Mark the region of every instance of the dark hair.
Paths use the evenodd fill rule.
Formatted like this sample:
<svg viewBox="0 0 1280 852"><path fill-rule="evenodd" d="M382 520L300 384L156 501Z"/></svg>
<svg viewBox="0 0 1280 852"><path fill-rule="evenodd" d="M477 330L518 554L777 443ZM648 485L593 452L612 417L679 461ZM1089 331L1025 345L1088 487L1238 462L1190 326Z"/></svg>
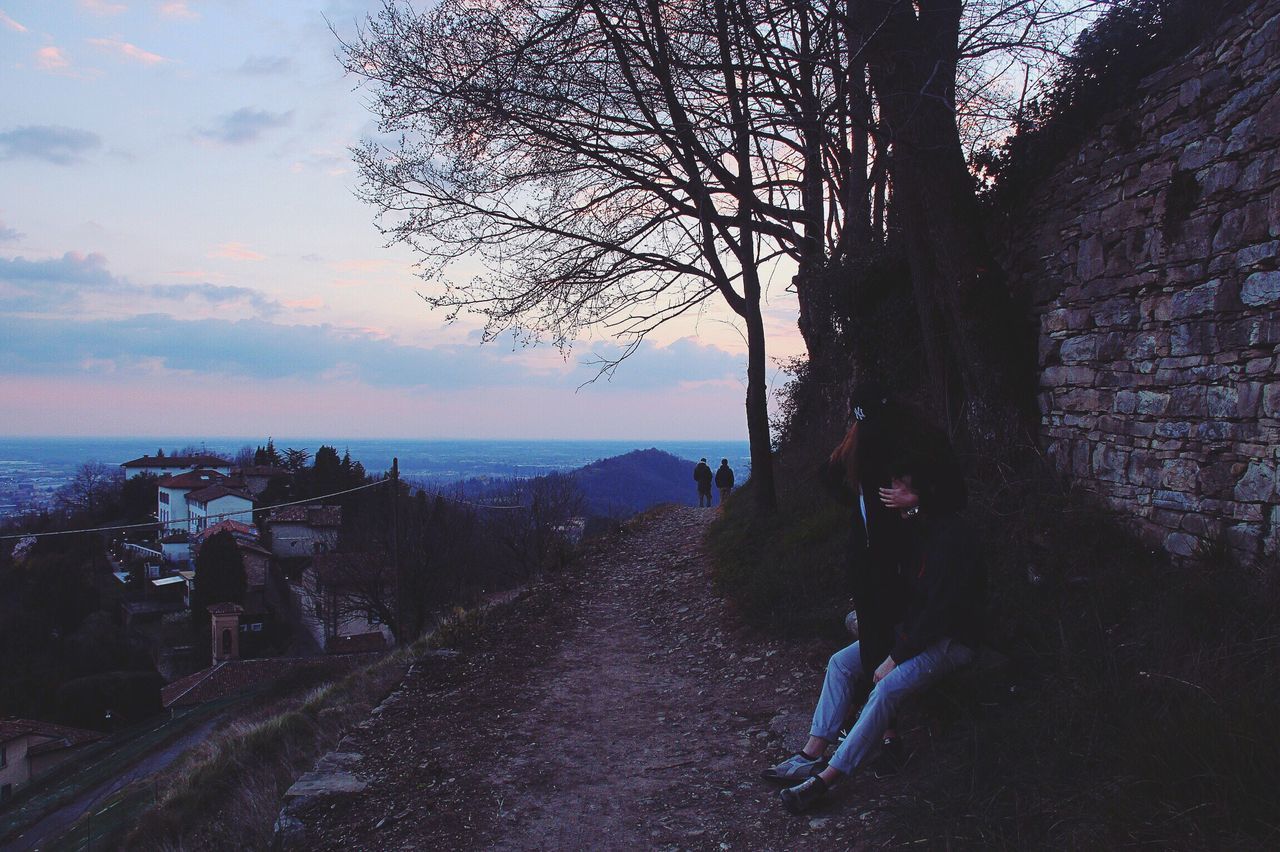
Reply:
<svg viewBox="0 0 1280 852"><path fill-rule="evenodd" d="M721 463L723 465L727 466L728 462L727 458L722 458Z"/></svg>

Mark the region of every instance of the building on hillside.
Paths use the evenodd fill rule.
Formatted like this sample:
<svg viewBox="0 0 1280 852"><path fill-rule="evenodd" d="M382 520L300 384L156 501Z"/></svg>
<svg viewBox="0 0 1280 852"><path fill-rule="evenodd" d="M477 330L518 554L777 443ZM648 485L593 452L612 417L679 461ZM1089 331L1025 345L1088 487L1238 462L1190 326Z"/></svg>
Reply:
<svg viewBox="0 0 1280 852"><path fill-rule="evenodd" d="M330 648L344 637L378 632L389 643L394 637L377 612L377 603L391 601L394 580L387 558L374 554L366 553L344 554L316 554L305 567L280 584L288 598L287 605L295 625L308 633L318 649Z"/></svg>
<svg viewBox="0 0 1280 852"><path fill-rule="evenodd" d="M300 505L280 508L272 511L268 516L266 523L269 532L271 553L280 558L303 557L333 552L337 549L342 517L341 507L321 505Z"/></svg>
<svg viewBox="0 0 1280 852"><path fill-rule="evenodd" d="M292 477L292 472L287 469L268 465L254 465L239 469L237 473L244 482L247 490L256 498L262 494L272 479Z"/></svg>
<svg viewBox="0 0 1280 852"><path fill-rule="evenodd" d="M254 505L253 496L233 481L214 484L186 493L186 502L188 517L188 528L191 533L196 534L223 520L234 520L246 525L251 524Z"/></svg>
<svg viewBox="0 0 1280 852"><path fill-rule="evenodd" d="M177 529L164 535L160 539L160 546L164 562L170 564L184 564L190 561L191 557L190 536L185 529Z"/></svg>
<svg viewBox="0 0 1280 852"><path fill-rule="evenodd" d="M163 478L158 484L157 493L157 517L163 533L178 531L191 532L187 495L214 485L228 485L233 483L229 476L213 469L201 469Z"/></svg>
<svg viewBox="0 0 1280 852"><path fill-rule="evenodd" d="M53 767L82 752L85 747L103 737L101 733L33 720L17 719L1 719L0 724L0 802L6 801L20 788Z"/></svg>
<svg viewBox="0 0 1280 852"><path fill-rule="evenodd" d="M212 455L197 455L195 456L145 456L125 462L121 464L126 479L148 474L158 477L162 477L200 469L214 470L224 475L230 475L232 471L232 462Z"/></svg>
<svg viewBox="0 0 1280 852"><path fill-rule="evenodd" d="M238 541L246 541L256 543L260 542L260 535L258 529L249 523L231 519L227 519L210 525L193 535L193 547L197 548L211 537L221 532L228 532Z"/></svg>

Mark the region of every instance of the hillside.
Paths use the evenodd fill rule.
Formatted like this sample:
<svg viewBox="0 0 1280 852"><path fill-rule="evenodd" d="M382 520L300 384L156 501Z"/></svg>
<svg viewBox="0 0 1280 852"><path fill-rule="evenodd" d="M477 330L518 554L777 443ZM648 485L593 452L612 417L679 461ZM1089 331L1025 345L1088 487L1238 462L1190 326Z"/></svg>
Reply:
<svg viewBox="0 0 1280 852"><path fill-rule="evenodd" d="M692 471L696 461L685 460L661 450L650 448L600 460L572 472L572 477L583 493L588 514L597 516L626 517L660 503L672 502L690 504L696 500Z"/></svg>

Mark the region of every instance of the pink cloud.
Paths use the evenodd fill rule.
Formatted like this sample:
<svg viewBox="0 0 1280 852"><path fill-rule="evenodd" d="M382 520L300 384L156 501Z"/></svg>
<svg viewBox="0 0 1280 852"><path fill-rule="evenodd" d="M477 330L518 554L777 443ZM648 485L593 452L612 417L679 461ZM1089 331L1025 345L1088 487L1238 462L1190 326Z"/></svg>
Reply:
<svg viewBox="0 0 1280 852"><path fill-rule="evenodd" d="M61 73L70 69L70 63L60 48L51 45L36 50L36 59L37 67L41 70L54 73Z"/></svg>
<svg viewBox="0 0 1280 852"><path fill-rule="evenodd" d="M310 298L294 300L288 300L281 302L285 307L293 309L306 310L317 310L326 307L326 303L322 297L311 297Z"/></svg>
<svg viewBox="0 0 1280 852"><path fill-rule="evenodd" d="M251 249L243 243L235 242L227 242L216 245L215 250L207 256L214 258L222 258L245 261L259 261L267 259L265 255Z"/></svg>
<svg viewBox="0 0 1280 852"><path fill-rule="evenodd" d="M112 16L120 14L128 10L126 5L119 3L112 3L107 0L79 0L79 7L88 13L100 16Z"/></svg>
<svg viewBox="0 0 1280 852"><path fill-rule="evenodd" d="M147 51L132 44L118 39L94 38L86 40L90 44L115 54L121 58L150 66L171 61L160 55Z"/></svg>
<svg viewBox="0 0 1280 852"><path fill-rule="evenodd" d="M0 9L0 23L12 30L21 33L27 33L29 29L9 16Z"/></svg>
<svg viewBox="0 0 1280 852"><path fill-rule="evenodd" d="M164 2L160 4L157 11L163 17L174 19L194 20L199 18L199 13L189 8L188 3L183 0L171 0L171 2Z"/></svg>

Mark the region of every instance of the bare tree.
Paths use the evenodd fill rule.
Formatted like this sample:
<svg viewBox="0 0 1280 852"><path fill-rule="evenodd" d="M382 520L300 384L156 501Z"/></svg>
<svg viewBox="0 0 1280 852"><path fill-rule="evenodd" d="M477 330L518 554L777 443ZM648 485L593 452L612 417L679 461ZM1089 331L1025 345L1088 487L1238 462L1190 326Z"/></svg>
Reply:
<svg viewBox="0 0 1280 852"><path fill-rule="evenodd" d="M84 512L91 515L96 513L118 496L123 480L119 467L95 461L89 461L79 465L71 482L59 489L57 496L59 504L69 511Z"/></svg>
<svg viewBox="0 0 1280 852"><path fill-rule="evenodd" d="M897 207L913 225L916 243L927 246L944 219L958 232L975 228L960 127L980 139L1004 108L1009 70L1060 50L1073 11L1097 5L1089 0L989 0L907 3L902 0L831 0L815 3L717 0L667 5L653 0L447 0L423 15L401 1L389 0L354 41L343 44L343 65L373 88L372 109L394 144L369 143L356 153L368 199L388 239L414 247L433 286L424 298L450 315L472 311L485 318L487 339L508 331L528 343L548 339L566 349L591 325L620 336L625 359L653 329L719 295L744 322L748 347L747 421L758 497L767 508L774 503L765 386L766 347L760 309L762 269L782 258L796 263L800 327L812 357L819 358L834 335L831 282L812 271L869 252L883 235L888 191L908 188ZM916 286L926 338L943 340L929 360L944 371L949 348L963 354L966 377L985 363L969 335L953 328L971 315L968 279L990 265L980 239L946 288ZM484 271L463 281L449 278L453 262L478 257ZM964 100L957 101L957 70L964 69ZM912 214L941 198L945 210ZM915 191L937 176L943 189Z"/></svg>

